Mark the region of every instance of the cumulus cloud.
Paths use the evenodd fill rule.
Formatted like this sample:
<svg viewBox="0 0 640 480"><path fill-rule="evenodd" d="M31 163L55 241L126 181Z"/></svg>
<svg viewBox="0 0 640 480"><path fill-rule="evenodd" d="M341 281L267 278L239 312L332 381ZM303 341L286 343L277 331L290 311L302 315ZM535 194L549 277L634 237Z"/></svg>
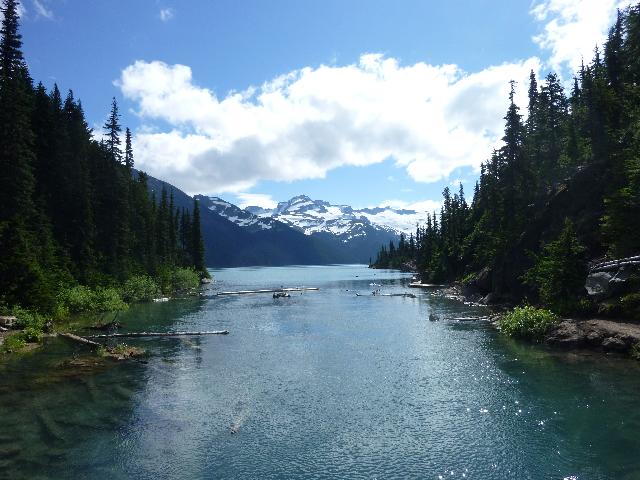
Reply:
<svg viewBox="0 0 640 480"><path fill-rule="evenodd" d="M138 166L161 178L168 178L190 193L244 192L262 180L287 181L324 177L327 171L344 165L365 166L391 158L416 181L431 182L441 180L460 167L478 167L502 136L504 114L507 108L509 79L519 81L517 102L524 106L529 70L539 71L540 61L536 58L489 67L477 73L466 73L455 65L432 65L421 62L404 66L397 59L367 53L352 65L308 67L284 74L261 85L221 97L194 81L191 69L184 65L138 61L124 69L116 82L124 96L135 103L136 111L146 126L170 124L170 131L138 133L134 138Z"/></svg>
<svg viewBox="0 0 640 480"><path fill-rule="evenodd" d="M167 22L175 17L175 13L174 9L170 8L162 8L160 11L159 16L162 22Z"/></svg>
<svg viewBox="0 0 640 480"><path fill-rule="evenodd" d="M238 206L243 209L249 206L256 206L261 207L267 209L272 209L276 207L278 202L273 199L271 195L267 194L253 193L237 193L235 197L238 197L240 201Z"/></svg>
<svg viewBox="0 0 640 480"><path fill-rule="evenodd" d="M578 69L583 57L586 63L592 59L595 45L603 46L609 27L614 23L617 8L623 9L630 4L632 0L545 0L534 4L530 12L537 21L544 23L543 30L539 35L533 37L533 41L541 48L550 52L549 63L551 68L558 72L562 72L568 67L570 75Z"/></svg>

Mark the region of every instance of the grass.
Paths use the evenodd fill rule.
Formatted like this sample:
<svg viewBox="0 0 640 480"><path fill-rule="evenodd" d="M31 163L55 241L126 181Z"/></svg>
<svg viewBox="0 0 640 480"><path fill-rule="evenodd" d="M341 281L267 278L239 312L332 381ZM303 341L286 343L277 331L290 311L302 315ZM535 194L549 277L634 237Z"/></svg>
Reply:
<svg viewBox="0 0 640 480"><path fill-rule="evenodd" d="M544 336L551 328L559 323L559 317L549 310L528 306L517 307L502 317L499 321L498 326L499 330L509 336L537 341L541 340Z"/></svg>

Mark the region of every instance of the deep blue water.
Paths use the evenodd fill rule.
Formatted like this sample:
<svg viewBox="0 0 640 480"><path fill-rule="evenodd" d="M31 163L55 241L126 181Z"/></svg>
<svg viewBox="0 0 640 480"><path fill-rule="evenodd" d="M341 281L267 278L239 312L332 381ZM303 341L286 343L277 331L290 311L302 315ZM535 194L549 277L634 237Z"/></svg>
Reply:
<svg viewBox="0 0 640 480"><path fill-rule="evenodd" d="M216 281L204 298L135 306L120 318L127 330L230 330L229 336L141 339L129 343L143 346L151 353L147 361L80 367L67 364L71 353L84 360L87 349L56 338L32 354L0 362L0 478L98 478L121 479L235 478L284 479L360 478L533 479L640 479L640 365L630 360L579 353L568 354L505 339L483 321L461 321L456 318L481 317L488 313L481 307L468 306L433 292L413 290L419 298L375 297L367 294L379 283L383 293L407 292L408 276L399 272L371 270L361 266L244 268L213 270ZM321 290L274 301L269 294L216 298L215 291L282 286L318 286ZM433 312L441 321L428 321Z"/></svg>

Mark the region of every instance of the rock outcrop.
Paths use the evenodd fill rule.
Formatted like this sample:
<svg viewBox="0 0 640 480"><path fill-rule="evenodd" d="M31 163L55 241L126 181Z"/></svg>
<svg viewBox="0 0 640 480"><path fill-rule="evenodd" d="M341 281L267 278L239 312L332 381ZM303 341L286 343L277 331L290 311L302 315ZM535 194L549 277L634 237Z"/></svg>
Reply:
<svg viewBox="0 0 640 480"><path fill-rule="evenodd" d="M640 344L640 324L621 322L599 319L591 319L589 320L565 320L546 335L545 342L554 345L572 348L586 348L602 350L606 352L628 353L636 345Z"/></svg>

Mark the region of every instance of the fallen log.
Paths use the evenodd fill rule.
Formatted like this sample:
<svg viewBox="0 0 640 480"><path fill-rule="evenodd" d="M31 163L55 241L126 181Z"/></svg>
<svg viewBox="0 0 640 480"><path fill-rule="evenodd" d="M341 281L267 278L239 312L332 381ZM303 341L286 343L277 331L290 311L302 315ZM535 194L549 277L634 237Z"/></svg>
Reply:
<svg viewBox="0 0 640 480"><path fill-rule="evenodd" d="M89 345L97 347L102 347L103 345L97 342L90 340L86 338L82 337L69 333L61 333L60 336L67 338L71 340Z"/></svg>
<svg viewBox="0 0 640 480"><path fill-rule="evenodd" d="M88 338L105 338L128 337L165 337L188 336L215 335L226 335L230 332L226 330L222 330L220 331L185 332L141 332L119 333L107 334L89 335Z"/></svg>
<svg viewBox="0 0 640 480"><path fill-rule="evenodd" d="M232 291L225 291L217 293L218 296L233 295L255 294L264 293L290 292L305 291L316 291L320 289L317 287L291 287L289 288L267 289L250 290Z"/></svg>

